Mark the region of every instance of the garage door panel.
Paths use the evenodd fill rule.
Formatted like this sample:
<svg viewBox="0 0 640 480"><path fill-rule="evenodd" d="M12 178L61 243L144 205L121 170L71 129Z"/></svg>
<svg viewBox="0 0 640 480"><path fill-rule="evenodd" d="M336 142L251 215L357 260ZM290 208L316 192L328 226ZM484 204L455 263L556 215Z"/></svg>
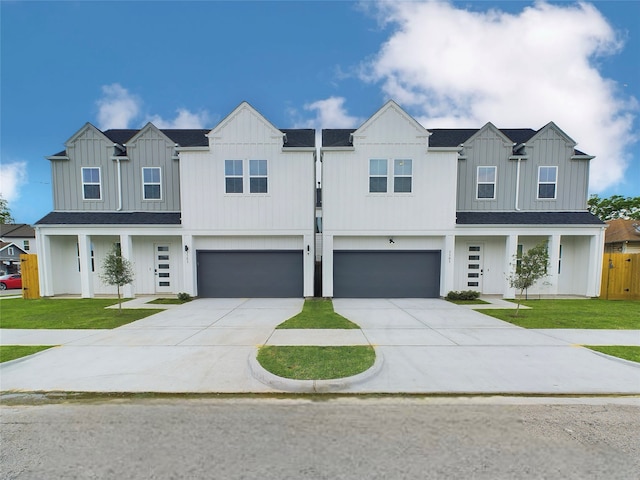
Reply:
<svg viewBox="0 0 640 480"><path fill-rule="evenodd" d="M303 251L197 251L197 258L198 296L211 298L266 297L286 298L303 296Z"/></svg>
<svg viewBox="0 0 640 480"><path fill-rule="evenodd" d="M440 296L440 283L441 251L334 251L334 296L345 298L435 298Z"/></svg>

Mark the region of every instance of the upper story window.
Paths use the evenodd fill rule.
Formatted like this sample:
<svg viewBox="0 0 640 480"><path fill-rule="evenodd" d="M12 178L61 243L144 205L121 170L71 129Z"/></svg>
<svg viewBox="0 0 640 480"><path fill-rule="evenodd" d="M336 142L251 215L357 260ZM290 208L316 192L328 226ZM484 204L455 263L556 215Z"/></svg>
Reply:
<svg viewBox="0 0 640 480"><path fill-rule="evenodd" d="M496 183L496 175L497 167L493 166L477 166L477 199L495 199Z"/></svg>
<svg viewBox="0 0 640 480"><path fill-rule="evenodd" d="M101 200L101 182L100 167L82 167L83 200Z"/></svg>
<svg viewBox="0 0 640 480"><path fill-rule="evenodd" d="M160 167L145 167L142 169L143 185L143 198L146 200L161 200L161 171Z"/></svg>
<svg viewBox="0 0 640 480"><path fill-rule="evenodd" d="M13 247L9 247L8 246L7 251L8 256L14 256L15 252Z"/></svg>
<svg viewBox="0 0 640 480"><path fill-rule="evenodd" d="M383 193L387 192L387 159L370 159L369 170L369 192L374 193Z"/></svg>
<svg viewBox="0 0 640 480"><path fill-rule="evenodd" d="M29 251L30 249L30 241L28 240L23 240L23 247L24 251Z"/></svg>
<svg viewBox="0 0 640 480"><path fill-rule="evenodd" d="M243 160L225 160L225 189L226 193L243 193Z"/></svg>
<svg viewBox="0 0 640 480"><path fill-rule="evenodd" d="M556 199L557 172L557 166L540 166L538 172L538 199Z"/></svg>
<svg viewBox="0 0 640 480"><path fill-rule="evenodd" d="M267 160L249 160L249 189L250 193L267 193Z"/></svg>
<svg viewBox="0 0 640 480"><path fill-rule="evenodd" d="M394 159L394 192L399 193L410 193L412 190L412 159Z"/></svg>

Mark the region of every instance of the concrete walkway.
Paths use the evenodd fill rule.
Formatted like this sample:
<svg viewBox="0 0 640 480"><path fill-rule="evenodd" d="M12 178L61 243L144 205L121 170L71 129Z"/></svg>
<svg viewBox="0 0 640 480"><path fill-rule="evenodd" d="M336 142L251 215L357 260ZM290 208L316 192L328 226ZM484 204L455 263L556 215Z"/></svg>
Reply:
<svg viewBox="0 0 640 480"><path fill-rule="evenodd" d="M333 385L333 390L349 393L542 394L640 394L640 365L595 353L576 344L640 345L640 331L594 330L527 330L438 299L334 299L335 310L360 325L363 330L274 330L277 325L299 312L303 304L303 299L199 299L113 330L0 330L0 343L7 345L62 345L35 355L0 365L0 387L2 391L167 392L231 393L296 390L296 382L262 383L252 374L250 366L259 345L336 345L373 344L380 360L376 374L357 382L343 381ZM137 306L151 299L145 298L124 305Z"/></svg>

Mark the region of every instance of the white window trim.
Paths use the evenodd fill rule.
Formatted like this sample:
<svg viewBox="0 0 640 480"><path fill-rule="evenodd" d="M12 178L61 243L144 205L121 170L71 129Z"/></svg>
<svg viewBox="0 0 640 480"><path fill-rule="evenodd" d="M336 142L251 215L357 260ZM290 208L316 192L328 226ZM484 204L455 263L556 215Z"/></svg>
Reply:
<svg viewBox="0 0 640 480"><path fill-rule="evenodd" d="M101 182L102 180L101 167L81 167L82 194L83 200L88 201L101 201L103 197L102 192L102 187ZM91 182L84 182L84 171L89 169L97 169L99 174L99 183ZM85 185L98 185L100 194L99 198L85 198Z"/></svg>
<svg viewBox="0 0 640 480"><path fill-rule="evenodd" d="M497 191L497 166L485 165L478 165L476 172L476 200L484 201L485 200L495 200ZM492 168L494 173L492 182L480 182L480 168ZM493 192L493 197L479 197L479 185L494 185Z"/></svg>
<svg viewBox="0 0 640 480"><path fill-rule="evenodd" d="M248 169L247 168L248 175L248 187L247 192L251 195L267 195L269 192L269 161L266 159L247 159ZM262 161L266 162L267 173L264 175L251 175L251 161ZM266 192L251 192L251 179L255 179L254 178L258 179L262 178L266 179L267 183L267 187Z"/></svg>
<svg viewBox="0 0 640 480"><path fill-rule="evenodd" d="M393 181L392 179L393 187L393 193L403 195L409 195L413 193L414 184L413 179L413 160L408 158L397 158L392 160L391 159L391 163L393 168ZM395 178L411 178L411 190L407 192L395 192ZM395 161L406 161L411 162L411 175L401 174L396 175L395 170Z"/></svg>
<svg viewBox="0 0 640 480"><path fill-rule="evenodd" d="M7 248L7 255L10 256L14 256L15 252L13 246L12 248L11 246Z"/></svg>
<svg viewBox="0 0 640 480"><path fill-rule="evenodd" d="M536 196L537 200L553 200L557 199L558 185L557 186L558 180L558 166L548 165L538 166L538 172L536 190ZM540 177L541 172L542 168L553 168L555 171L555 182L541 182ZM550 185L552 184L554 185L554 197L540 197L540 185Z"/></svg>
<svg viewBox="0 0 640 480"><path fill-rule="evenodd" d="M148 201L161 201L163 197L162 186L162 171L161 167L142 167L141 174L142 172L142 188L143 200ZM159 182L145 182L144 173L145 169L157 169L159 172ZM158 185L160 188L160 194L159 198L147 198L145 192L145 185Z"/></svg>
<svg viewBox="0 0 640 480"><path fill-rule="evenodd" d="M225 195L229 195L236 196L245 194L246 190L244 175L245 170L244 159L234 159L230 158L224 160L223 165L224 180L223 181L223 190ZM226 180L230 178L238 179L237 178L242 179L242 192L227 192L227 184ZM226 174L226 167L227 161L234 161L232 162L240 161L242 164L242 174Z"/></svg>
<svg viewBox="0 0 640 480"><path fill-rule="evenodd" d="M368 167L367 188L368 194L375 195L385 195L389 193L389 170L388 159L384 158L370 158L368 162ZM386 182L386 190L383 192L371 191L371 178L385 178ZM371 162L375 160L378 161L385 161L387 169L385 175L371 173Z"/></svg>

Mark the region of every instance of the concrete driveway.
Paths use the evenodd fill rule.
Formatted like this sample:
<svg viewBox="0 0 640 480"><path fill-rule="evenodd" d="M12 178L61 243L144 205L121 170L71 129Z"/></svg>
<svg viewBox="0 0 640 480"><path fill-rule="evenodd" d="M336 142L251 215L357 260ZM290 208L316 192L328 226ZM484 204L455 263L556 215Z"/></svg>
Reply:
<svg viewBox="0 0 640 480"><path fill-rule="evenodd" d="M22 359L0 365L1 391L176 392L224 393L271 392L279 390L256 380L248 365L260 344L373 344L384 362L377 374L360 383L343 383L340 391L344 393L553 394L640 394L640 365L601 355L571 343L571 331L554 332L527 330L438 299L334 299L334 306L337 312L359 324L363 331L273 331L277 325L302 310L303 299L199 299L113 330L73 331L1 330L1 344L58 344L62 346ZM626 331L626 338L640 343L640 331Z"/></svg>

